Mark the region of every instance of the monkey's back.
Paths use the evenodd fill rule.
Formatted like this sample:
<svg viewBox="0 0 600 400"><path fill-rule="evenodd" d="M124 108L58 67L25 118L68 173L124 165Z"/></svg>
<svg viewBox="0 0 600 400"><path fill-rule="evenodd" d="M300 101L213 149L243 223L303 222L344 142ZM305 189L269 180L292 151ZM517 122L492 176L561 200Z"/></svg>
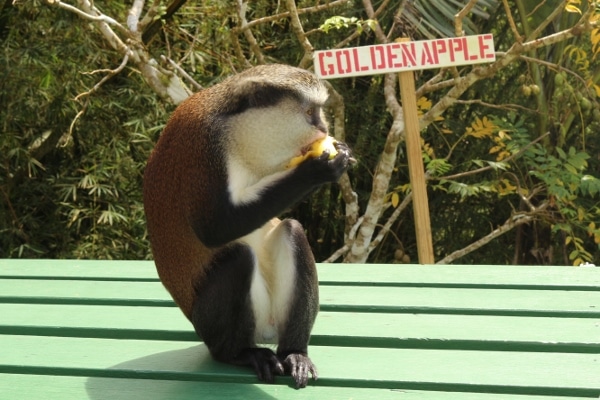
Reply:
<svg viewBox="0 0 600 400"><path fill-rule="evenodd" d="M208 89L192 96L179 105L170 118L153 151L145 169L143 195L148 231L156 266L161 280L185 315L190 318L194 293L194 283L202 278L206 266L212 256L213 251L200 242L191 225L191 220L201 218L204 210L210 210L219 190L223 190L223 160L220 159L218 150L221 133L215 127L217 118L214 110L205 110L202 105L206 103L206 97L216 95L212 90Z"/></svg>

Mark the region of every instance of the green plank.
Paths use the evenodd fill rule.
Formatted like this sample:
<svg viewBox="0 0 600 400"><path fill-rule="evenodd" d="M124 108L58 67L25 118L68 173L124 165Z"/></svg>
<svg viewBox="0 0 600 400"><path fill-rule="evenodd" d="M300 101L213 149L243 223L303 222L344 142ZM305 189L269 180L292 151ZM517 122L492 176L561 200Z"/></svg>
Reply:
<svg viewBox="0 0 600 400"><path fill-rule="evenodd" d="M396 312L433 313L484 314L501 315L533 315L585 317L596 318L600 317L600 292L587 291L488 289L428 288L404 287L361 287L323 286L320 292L321 309L328 311L360 311L375 312L379 311Z"/></svg>
<svg viewBox="0 0 600 400"><path fill-rule="evenodd" d="M136 379L96 378L57 376L0 374L0 399L53 400L197 400L245 400L250 399L311 400L316 399L339 400L501 400L584 400L582 397L530 396L472 393L464 393L357 388L310 386L301 390L295 390L281 385L247 384L179 381Z"/></svg>
<svg viewBox="0 0 600 400"><path fill-rule="evenodd" d="M153 261L115 260L108 261L104 260L76 260L0 259L0 278L4 277L23 278L66 279L102 280L149 281L159 281Z"/></svg>
<svg viewBox="0 0 600 400"><path fill-rule="evenodd" d="M478 287L533 288L592 290L600 290L600 268L580 267L460 265L425 265L375 264L318 264L321 283L325 285L340 284L412 286L451 287ZM49 279L65 278L101 280L158 280L153 261L110 261L88 260L24 260L0 259L0 277L37 277Z"/></svg>
<svg viewBox="0 0 600 400"><path fill-rule="evenodd" d="M482 314L525 316L529 315L596 318L600 317L600 292L589 291L486 289L440 288L345 286L322 286L319 291L322 311L425 313ZM160 282L136 282L49 280L15 279L0 279L0 303L46 303L118 305L157 306L171 307L175 305Z"/></svg>
<svg viewBox="0 0 600 400"><path fill-rule="evenodd" d="M429 287L491 287L521 289L551 289L589 290L600 291L600 268L586 267L514 266L466 265L410 265L388 264L320 264L319 269L319 277L322 284L340 284L359 283L365 285L383 285Z"/></svg>
<svg viewBox="0 0 600 400"><path fill-rule="evenodd" d="M476 351L355 348L313 346L308 350L319 369L319 386L331 386L496 393L578 396L600 396L600 360L597 354L537 353ZM117 377L245 383L256 383L255 378L247 369L213 362L203 344L193 345L188 342L144 341L97 339L87 339L2 335L0 339L0 348L4 349L0 362L0 373L37 374L49 374L111 378ZM290 385L290 377L276 380L285 385Z"/></svg>
<svg viewBox="0 0 600 400"><path fill-rule="evenodd" d="M321 312L316 321L311 341L312 345L334 345L372 347L452 348L502 350L522 349L531 351L600 352L600 319L461 315L354 313ZM191 325L178 309L154 307L56 305L0 304L0 334L57 336L199 341Z"/></svg>
<svg viewBox="0 0 600 400"><path fill-rule="evenodd" d="M159 306L176 307L168 293L160 282L98 281L19 279L0 279L0 302L55 303L88 304L121 304Z"/></svg>

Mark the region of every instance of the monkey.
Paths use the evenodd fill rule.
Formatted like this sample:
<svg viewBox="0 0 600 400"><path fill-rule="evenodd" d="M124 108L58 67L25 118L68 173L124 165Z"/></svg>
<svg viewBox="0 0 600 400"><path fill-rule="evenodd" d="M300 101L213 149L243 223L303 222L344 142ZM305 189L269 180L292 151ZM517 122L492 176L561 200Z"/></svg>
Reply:
<svg viewBox="0 0 600 400"><path fill-rule="evenodd" d="M324 184L336 182L353 161L349 147L341 141L336 144L337 155L330 159L327 151L290 169L284 168L290 159L307 152L311 144L327 136L328 128L324 107L329 94L323 83L313 74L305 70L281 64L255 66L196 93L180 103L170 117L149 158L144 172L143 197L151 250L160 279L215 360L252 368L260 381L272 383L276 375L291 375L297 388L305 387L310 377L318 379L316 367L308 356L308 343L319 306L318 280L314 257L301 224L293 219L278 219L280 215Z"/></svg>

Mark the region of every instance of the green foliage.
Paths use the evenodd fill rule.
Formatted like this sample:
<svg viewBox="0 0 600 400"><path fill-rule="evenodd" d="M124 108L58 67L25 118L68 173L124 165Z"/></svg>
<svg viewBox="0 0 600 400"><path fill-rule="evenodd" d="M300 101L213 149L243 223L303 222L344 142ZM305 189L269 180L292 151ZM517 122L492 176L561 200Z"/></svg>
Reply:
<svg viewBox="0 0 600 400"><path fill-rule="evenodd" d="M369 27L372 31L377 23L376 21L368 19L369 20L362 21L355 17L351 17L349 18L341 16L334 16L325 20L323 24L318 28L325 33L329 33L330 29L346 29L351 27L355 27L358 33L362 33L365 26Z"/></svg>
<svg viewBox="0 0 600 400"><path fill-rule="evenodd" d="M600 179L597 178L591 175L582 175L579 189L580 193L584 196L594 197L600 193Z"/></svg>
<svg viewBox="0 0 600 400"><path fill-rule="evenodd" d="M94 24L66 11L31 0L11 9L0 35L0 257L149 258L141 196L143 167L172 108L152 93L135 68L128 67L89 96L75 97L91 89L105 73L92 71L118 67L122 58L102 38ZM470 88L441 118L423 132L425 165L430 179L430 207L437 259L474 242L517 213L535 215L535 222L521 227L459 260L463 263L544 263L569 264L600 259L600 175L600 73L600 33L595 32L531 52L524 58ZM252 27L253 44L236 28L240 20L234 2L188 2L146 46L156 60L166 54L202 85L209 86L259 60L253 45L261 49L266 62L300 63L302 50L286 17ZM380 75L330 81L345 101L345 135L359 163L349 174L363 210L373 186L372 177L392 121L384 99L384 77ZM367 19L359 4L351 2L322 11L299 14L303 28L315 48L329 48L343 42L345 46L374 45L374 21ZM402 10L388 8L377 16L377 26L394 37L430 38L454 35L453 17L467 2L401 2ZM344 209L337 186L322 189L289 213L303 222L320 261L344 244ZM497 51L506 51L516 40L500 1L478 1L462 28L468 33L494 32ZM390 263L399 244L416 261L415 235L410 206L370 260ZM518 28L526 37L556 10L552 3L518 1L510 2ZM406 158L401 148L387 200L391 205L384 218L390 215L409 189ZM246 19L253 21L283 12L278 3L259 1L247 3ZM98 1L94 4L117 21L125 21L129 3ZM581 14L566 12L544 29L548 35L571 27ZM437 90L418 100L423 112L445 96L445 90ZM417 88L429 80L439 71L424 71L417 74ZM313 7L316 3L302 0L297 7ZM450 83L454 77L449 73L442 78Z"/></svg>
<svg viewBox="0 0 600 400"><path fill-rule="evenodd" d="M121 258L147 258L149 254L141 197L141 172L153 143L151 139L169 114L133 69L113 78L91 97L79 102L72 100L79 94L89 90L99 77L83 73L120 63L118 55L107 49L94 33L83 28L80 20L69 13L29 4L20 8L10 17L8 34L1 43L0 61L2 65L1 94L0 182L0 257ZM83 110L81 117L72 125L77 113Z"/></svg>

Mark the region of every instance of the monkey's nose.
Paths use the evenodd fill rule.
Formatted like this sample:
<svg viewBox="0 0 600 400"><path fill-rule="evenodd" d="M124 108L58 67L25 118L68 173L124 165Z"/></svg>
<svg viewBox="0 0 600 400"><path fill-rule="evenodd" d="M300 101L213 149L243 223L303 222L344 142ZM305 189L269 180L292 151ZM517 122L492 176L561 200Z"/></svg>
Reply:
<svg viewBox="0 0 600 400"><path fill-rule="evenodd" d="M328 134L328 127L325 123L321 122L319 122L316 126L317 129L322 132L326 134Z"/></svg>

